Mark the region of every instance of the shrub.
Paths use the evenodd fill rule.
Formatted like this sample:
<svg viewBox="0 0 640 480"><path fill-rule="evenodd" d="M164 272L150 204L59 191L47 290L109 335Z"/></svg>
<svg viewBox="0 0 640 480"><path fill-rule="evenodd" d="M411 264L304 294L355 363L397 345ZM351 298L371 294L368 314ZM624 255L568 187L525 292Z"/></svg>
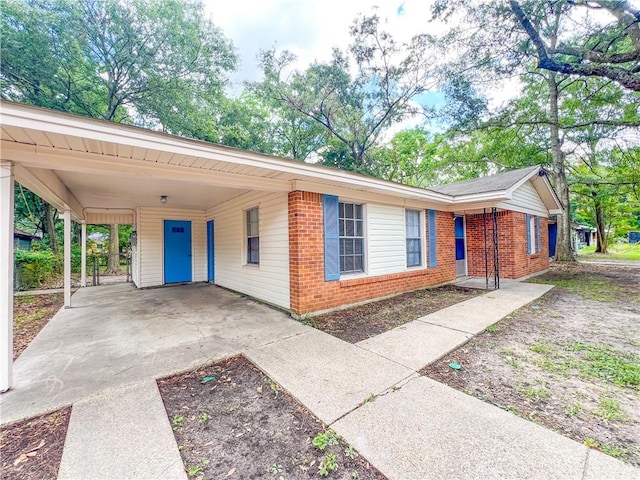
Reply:
<svg viewBox="0 0 640 480"><path fill-rule="evenodd" d="M43 282L51 277L54 272L56 260L55 256L50 250L34 251L21 250L19 249L15 251L15 266L18 274L19 282L19 288L24 289L35 288L41 286Z"/></svg>

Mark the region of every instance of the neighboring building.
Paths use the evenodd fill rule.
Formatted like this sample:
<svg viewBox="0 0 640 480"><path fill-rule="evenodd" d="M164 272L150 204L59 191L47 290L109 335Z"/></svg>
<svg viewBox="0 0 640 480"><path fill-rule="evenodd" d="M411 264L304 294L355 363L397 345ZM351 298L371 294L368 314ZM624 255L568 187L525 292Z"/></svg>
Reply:
<svg viewBox="0 0 640 480"><path fill-rule="evenodd" d="M411 187L349 172L168 135L132 127L4 102L2 106L2 167L17 180L65 213L64 217L88 224L133 224L132 275L136 287L207 281L251 296L301 316L437 284L453 282L460 276L500 276L504 278L521 278L549 268L547 218L562 211L543 169L534 166L431 189Z"/></svg>
<svg viewBox="0 0 640 480"><path fill-rule="evenodd" d="M14 228L13 239L14 237L14 248L24 250L31 250L31 245L33 240L40 239L37 236Z"/></svg>
<svg viewBox="0 0 640 480"><path fill-rule="evenodd" d="M577 251L581 248L597 244L597 232L596 228L588 226L589 225L572 224L573 240L574 246L574 250Z"/></svg>

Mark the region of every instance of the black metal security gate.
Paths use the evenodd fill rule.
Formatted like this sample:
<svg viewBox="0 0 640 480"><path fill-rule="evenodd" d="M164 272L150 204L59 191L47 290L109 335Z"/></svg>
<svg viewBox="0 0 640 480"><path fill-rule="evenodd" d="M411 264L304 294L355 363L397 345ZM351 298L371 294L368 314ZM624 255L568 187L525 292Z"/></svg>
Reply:
<svg viewBox="0 0 640 480"><path fill-rule="evenodd" d="M485 271L486 288L488 289L491 282L494 289L500 289L499 254L499 243L498 220L498 213L496 207L489 209L483 209L484 237Z"/></svg>
<svg viewBox="0 0 640 480"><path fill-rule="evenodd" d="M127 283L131 282L131 253L117 253L119 269L116 273L105 273L108 267L110 257L115 256L110 254L95 254L90 256L92 268L92 285L96 286L106 283ZM110 281L105 281L107 279Z"/></svg>

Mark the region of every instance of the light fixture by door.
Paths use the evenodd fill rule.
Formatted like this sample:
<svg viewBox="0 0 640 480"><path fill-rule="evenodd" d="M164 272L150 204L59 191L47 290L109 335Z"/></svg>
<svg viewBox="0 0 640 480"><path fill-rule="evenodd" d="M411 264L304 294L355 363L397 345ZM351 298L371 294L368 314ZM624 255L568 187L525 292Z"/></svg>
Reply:
<svg viewBox="0 0 640 480"><path fill-rule="evenodd" d="M161 195L160 197L160 201L162 204L166 204L168 199L168 196L166 195Z"/></svg>

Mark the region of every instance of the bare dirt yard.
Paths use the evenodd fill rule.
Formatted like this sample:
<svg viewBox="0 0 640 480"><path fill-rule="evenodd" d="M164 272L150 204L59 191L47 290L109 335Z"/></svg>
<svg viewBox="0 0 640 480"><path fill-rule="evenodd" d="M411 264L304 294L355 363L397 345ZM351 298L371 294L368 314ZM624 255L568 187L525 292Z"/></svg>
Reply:
<svg viewBox="0 0 640 480"><path fill-rule="evenodd" d="M0 450L1 454L0 471L0 479L56 479L59 468L71 409L67 408L45 415L36 417L0 428ZM63 294L45 294L41 295L15 295L14 300L14 313L13 360L17 359L35 337L62 306L64 301Z"/></svg>
<svg viewBox="0 0 640 480"><path fill-rule="evenodd" d="M531 281L558 285L552 291L487 329L484 333L424 369L421 373L556 431L598 450L636 466L640 466L640 267L584 264L567 265L555 264L548 273ZM450 362L459 363L463 370L457 371L449 366Z"/></svg>
<svg viewBox="0 0 640 480"><path fill-rule="evenodd" d="M63 294L60 293L56 294L30 295L18 295L14 296L14 346L13 355L14 361L24 351L33 339L63 305L64 301Z"/></svg>
<svg viewBox="0 0 640 480"><path fill-rule="evenodd" d="M7 480L56 480L61 460L71 409L68 407L59 411L26 420L15 424L0 428L0 450L1 454L0 469L0 478Z"/></svg>
<svg viewBox="0 0 640 480"><path fill-rule="evenodd" d="M354 307L336 311L308 319L302 322L350 343L355 343L377 335L428 314L469 299L482 293L478 290L447 285L439 287L423 289L398 295L384 300L369 303Z"/></svg>
<svg viewBox="0 0 640 480"><path fill-rule="evenodd" d="M280 387L244 357L237 356L193 372L159 380L158 384L188 475L193 478L202 479L236 478L241 479L296 479L325 477L343 479L381 479L385 478L350 446L346 444Z"/></svg>

